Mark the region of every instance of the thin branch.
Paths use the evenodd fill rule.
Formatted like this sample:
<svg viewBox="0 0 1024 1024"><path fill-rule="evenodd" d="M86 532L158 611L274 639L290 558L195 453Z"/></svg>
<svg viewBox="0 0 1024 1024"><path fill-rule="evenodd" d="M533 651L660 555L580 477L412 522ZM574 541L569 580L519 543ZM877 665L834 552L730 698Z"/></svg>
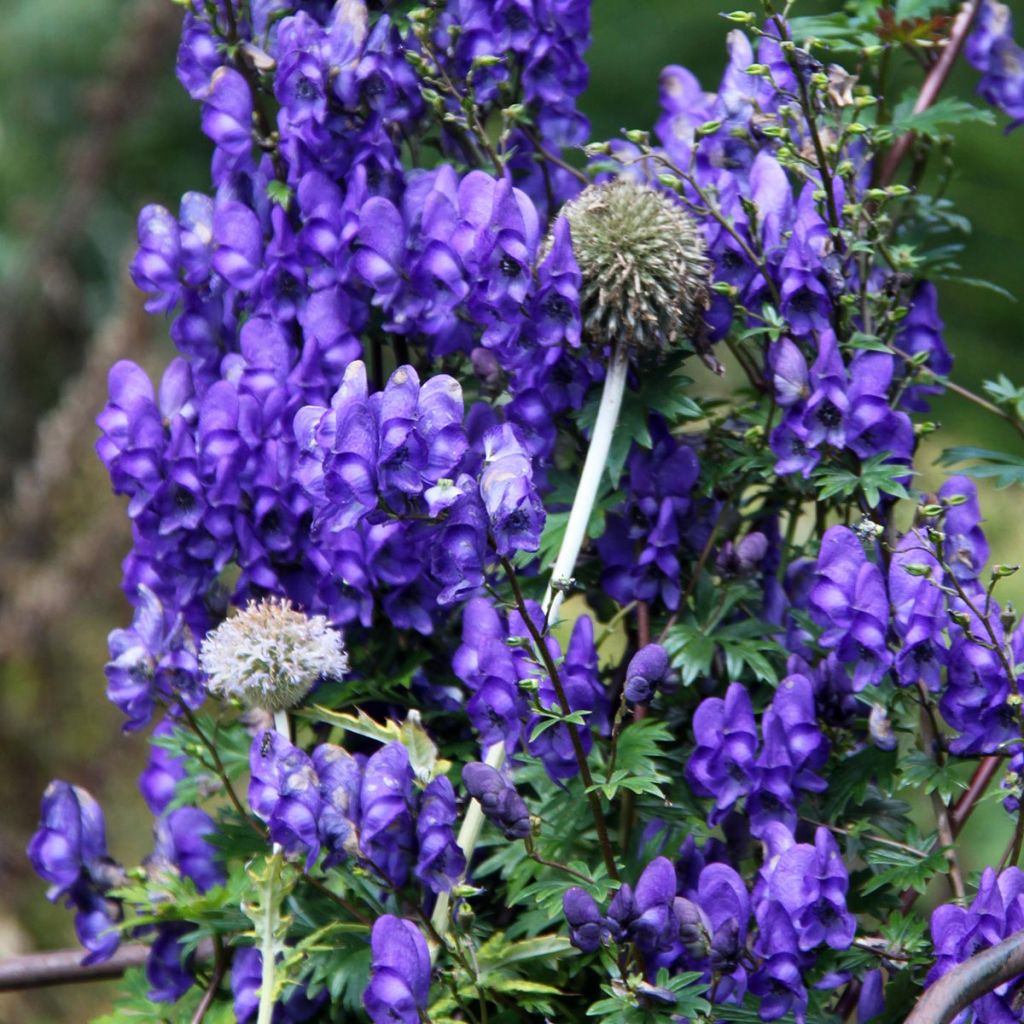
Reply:
<svg viewBox="0 0 1024 1024"><path fill-rule="evenodd" d="M982 0L966 0L951 27L947 43L941 56L928 73L913 107L913 114L920 114L933 105L950 74L980 6ZM901 136L888 152L882 166L878 184L883 187L891 183L900 165L906 156L913 141L914 133L909 132Z"/></svg>
<svg viewBox="0 0 1024 1024"><path fill-rule="evenodd" d="M567 728L598 836L609 877L618 881L619 876L599 797L593 789L593 778L576 727L570 723ZM511 585L517 606L553 685L563 714L570 715L572 709L560 677L543 636L534 623L521 590L514 568L508 559L502 555L501 563Z"/></svg>
<svg viewBox="0 0 1024 1024"><path fill-rule="evenodd" d="M85 952L80 948L20 955L0 961L0 991L13 991L118 978L128 970L144 965L150 948L141 943L122 945L106 962L84 966L81 962Z"/></svg>
<svg viewBox="0 0 1024 1024"><path fill-rule="evenodd" d="M1024 972L1024 930L1017 932L998 944L976 954L946 973L926 990L906 1019L905 1024L948 1024L963 1010L977 999Z"/></svg>
<svg viewBox="0 0 1024 1024"><path fill-rule="evenodd" d="M205 1017L215 998L228 966L228 959L225 954L223 943L219 935L213 939L214 955L214 969L209 983L191 1020L191 1024L202 1024Z"/></svg>

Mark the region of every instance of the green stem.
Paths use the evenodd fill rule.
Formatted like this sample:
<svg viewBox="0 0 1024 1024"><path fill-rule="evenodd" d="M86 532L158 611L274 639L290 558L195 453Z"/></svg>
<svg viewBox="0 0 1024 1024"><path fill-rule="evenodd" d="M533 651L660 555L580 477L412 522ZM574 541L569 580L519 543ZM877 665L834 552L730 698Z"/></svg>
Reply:
<svg viewBox="0 0 1024 1024"><path fill-rule="evenodd" d="M267 861L260 918L256 928L262 957L261 978L257 1024L271 1024L275 1005L276 959L277 932L280 926L280 910L278 898L278 884L282 859L282 855L275 843L275 850Z"/></svg>

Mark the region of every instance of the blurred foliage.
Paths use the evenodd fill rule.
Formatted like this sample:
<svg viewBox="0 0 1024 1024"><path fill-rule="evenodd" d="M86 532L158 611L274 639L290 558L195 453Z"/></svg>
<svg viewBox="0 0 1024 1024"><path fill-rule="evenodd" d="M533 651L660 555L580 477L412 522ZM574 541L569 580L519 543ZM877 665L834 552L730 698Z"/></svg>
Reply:
<svg viewBox="0 0 1024 1024"><path fill-rule="evenodd" d="M182 191L207 187L209 147L198 130L199 114L173 76L179 10L168 0L14 0L6 5L0 43L0 506L0 600L0 685L0 744L5 761L0 778L0 875L14 883L0 911L0 955L73 943L70 914L45 902L43 885L29 870L22 852L36 821L40 793L51 776L72 779L93 791L107 810L111 848L126 861L144 856L150 843L135 782L143 757L143 741L120 736L120 715L102 699L106 633L127 621L127 608L119 594L119 559L128 546L125 517L91 454L92 418L103 402L102 364L127 352L156 370L170 357L164 323L144 319L124 280L138 207L149 201L175 207ZM598 138L615 136L624 127L651 127L657 116L658 73L665 64L684 63L712 90L724 66L726 29L718 0L595 0L591 87L583 102ZM974 225L960 261L970 275L1024 296L1024 130L1010 136L973 124L958 132L947 195ZM1024 384L1024 360L1020 355L1020 306L994 293L954 281L940 284L941 307L959 381L975 389L1000 373ZM105 985L0 998L0 1021L84 1021L110 998ZM935 403L944 443L1021 451L1020 439L1001 422L953 396ZM994 561L1024 561L1018 492L982 487ZM974 870L989 854L985 837L1000 809L991 799L971 821L965 847ZM50 413L50 454L32 458L39 423ZM950 94L968 96L976 76L963 66L951 81ZM801 0L796 13L812 14L836 9L837 3ZM1024 579L1005 582L1005 594L1024 606ZM920 485L935 487L944 473L933 466Z"/></svg>

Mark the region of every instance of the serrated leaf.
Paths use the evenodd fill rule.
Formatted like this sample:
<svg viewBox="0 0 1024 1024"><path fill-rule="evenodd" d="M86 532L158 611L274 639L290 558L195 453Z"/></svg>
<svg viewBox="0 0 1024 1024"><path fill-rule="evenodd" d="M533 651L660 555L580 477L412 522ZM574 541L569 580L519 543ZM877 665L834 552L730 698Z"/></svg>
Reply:
<svg viewBox="0 0 1024 1024"><path fill-rule="evenodd" d="M1024 486L1024 457L996 451L969 446L961 446L945 449L936 460L937 465L945 467L956 467L959 473L979 479L991 479L999 490L1013 485ZM960 465L967 462L976 463L971 465Z"/></svg>

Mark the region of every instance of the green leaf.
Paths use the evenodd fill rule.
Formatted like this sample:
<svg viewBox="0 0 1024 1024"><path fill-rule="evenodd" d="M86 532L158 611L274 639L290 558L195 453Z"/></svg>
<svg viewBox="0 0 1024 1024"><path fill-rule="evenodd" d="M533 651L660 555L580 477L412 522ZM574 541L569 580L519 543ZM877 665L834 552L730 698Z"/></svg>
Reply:
<svg viewBox="0 0 1024 1024"><path fill-rule="evenodd" d="M936 460L937 465L945 467L957 466L960 473L979 479L991 479L999 490L1013 485L1024 486L1024 457L996 451L969 446L946 448ZM972 465L960 465L971 461Z"/></svg>
<svg viewBox="0 0 1024 1024"><path fill-rule="evenodd" d="M914 112L914 105L918 96L915 91L907 94L895 107L891 122L883 128L876 129L876 137L884 140L911 132L935 141L968 123L995 125L995 116L991 110L977 106L962 99L950 96L940 99L924 111Z"/></svg>
<svg viewBox="0 0 1024 1024"><path fill-rule="evenodd" d="M955 759L951 759L943 765L939 765L935 760L923 752L914 750L908 753L900 762L898 777L901 788L922 790L925 794L938 793L947 805L954 795L966 788L966 784L960 776L961 768Z"/></svg>

